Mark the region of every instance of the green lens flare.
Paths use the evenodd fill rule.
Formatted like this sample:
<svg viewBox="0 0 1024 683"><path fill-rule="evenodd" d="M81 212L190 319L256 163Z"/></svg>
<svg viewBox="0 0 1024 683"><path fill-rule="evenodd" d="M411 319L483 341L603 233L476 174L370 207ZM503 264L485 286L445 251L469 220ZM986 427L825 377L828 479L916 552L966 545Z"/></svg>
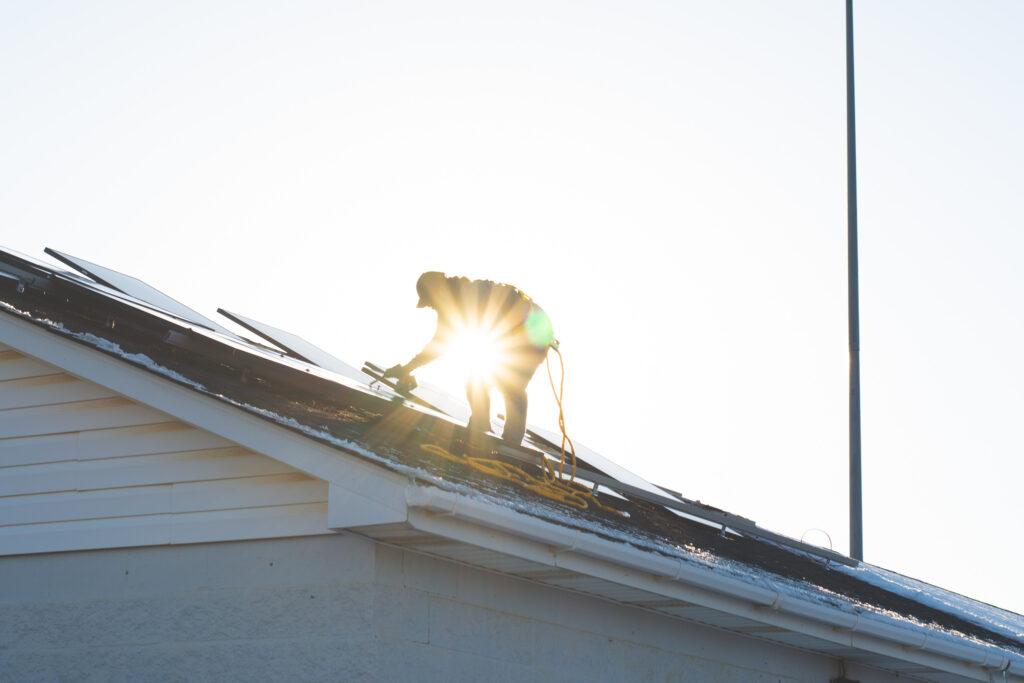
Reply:
<svg viewBox="0 0 1024 683"><path fill-rule="evenodd" d="M525 323L525 330L530 343L539 348L546 348L554 338L552 325L550 320L546 313L542 310L535 308L529 314Z"/></svg>

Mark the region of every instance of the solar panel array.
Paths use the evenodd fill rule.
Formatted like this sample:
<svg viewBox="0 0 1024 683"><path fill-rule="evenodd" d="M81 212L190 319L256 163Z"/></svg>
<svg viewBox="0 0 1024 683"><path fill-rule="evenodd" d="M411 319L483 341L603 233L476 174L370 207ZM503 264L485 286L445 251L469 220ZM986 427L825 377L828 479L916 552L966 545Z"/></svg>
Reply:
<svg viewBox="0 0 1024 683"><path fill-rule="evenodd" d="M46 247L45 252L96 282L123 293L139 301L153 306L180 318L230 336L236 336L230 330L138 279L53 249Z"/></svg>
<svg viewBox="0 0 1024 683"><path fill-rule="evenodd" d="M372 378L299 337L287 332L237 314L226 315L229 319L256 334L273 346L268 346L239 335L136 278L50 248L45 252L81 272L73 272L7 248L0 248L0 271L7 279L16 280L22 285L38 284L43 287L51 279L103 296L162 319L173 325L277 362L353 387L393 399L403 399L385 386L371 385Z"/></svg>

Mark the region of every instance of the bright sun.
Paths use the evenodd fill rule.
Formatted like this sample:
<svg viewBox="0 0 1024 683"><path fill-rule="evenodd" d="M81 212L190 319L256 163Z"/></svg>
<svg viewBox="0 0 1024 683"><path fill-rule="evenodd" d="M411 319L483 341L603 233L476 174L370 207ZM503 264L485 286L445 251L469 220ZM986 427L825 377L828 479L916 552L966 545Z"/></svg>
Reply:
<svg viewBox="0 0 1024 683"><path fill-rule="evenodd" d="M452 371L458 374L461 380L479 379L484 380L489 384L493 384L493 376L498 364L498 354L497 341L494 337L481 330L470 328L464 328L458 332L453 339L447 352L448 357L453 360Z"/></svg>

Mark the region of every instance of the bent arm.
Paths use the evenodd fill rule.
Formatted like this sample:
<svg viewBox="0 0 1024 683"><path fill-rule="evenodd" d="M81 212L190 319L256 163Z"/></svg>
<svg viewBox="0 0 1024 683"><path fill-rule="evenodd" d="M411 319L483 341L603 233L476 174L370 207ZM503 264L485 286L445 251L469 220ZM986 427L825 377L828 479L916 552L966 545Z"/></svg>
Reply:
<svg viewBox="0 0 1024 683"><path fill-rule="evenodd" d="M422 351L412 358L405 366L406 373L410 373L416 369L431 362L443 354L449 345L450 337L450 332L447 327L439 323L434 336L427 344Z"/></svg>

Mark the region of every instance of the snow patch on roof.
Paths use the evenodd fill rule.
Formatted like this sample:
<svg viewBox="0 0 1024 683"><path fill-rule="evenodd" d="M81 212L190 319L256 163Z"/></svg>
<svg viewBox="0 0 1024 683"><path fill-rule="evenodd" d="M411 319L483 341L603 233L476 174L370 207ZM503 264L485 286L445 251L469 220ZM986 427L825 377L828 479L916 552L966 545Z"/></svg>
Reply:
<svg viewBox="0 0 1024 683"><path fill-rule="evenodd" d="M991 631L1018 640L1024 639L1024 616L975 600L942 588L875 566L863 563L858 567L837 567L839 571L852 575L858 579L933 608L948 613L960 614Z"/></svg>
<svg viewBox="0 0 1024 683"><path fill-rule="evenodd" d="M6 302L0 300L0 306L23 317L48 326L64 335L80 340L96 348L117 356L169 378L177 382L188 385L205 393L210 393L205 386L157 363L147 356L143 354L127 352L114 342L91 333L82 333L68 330L62 323L45 318L37 317L28 312L20 310Z"/></svg>

